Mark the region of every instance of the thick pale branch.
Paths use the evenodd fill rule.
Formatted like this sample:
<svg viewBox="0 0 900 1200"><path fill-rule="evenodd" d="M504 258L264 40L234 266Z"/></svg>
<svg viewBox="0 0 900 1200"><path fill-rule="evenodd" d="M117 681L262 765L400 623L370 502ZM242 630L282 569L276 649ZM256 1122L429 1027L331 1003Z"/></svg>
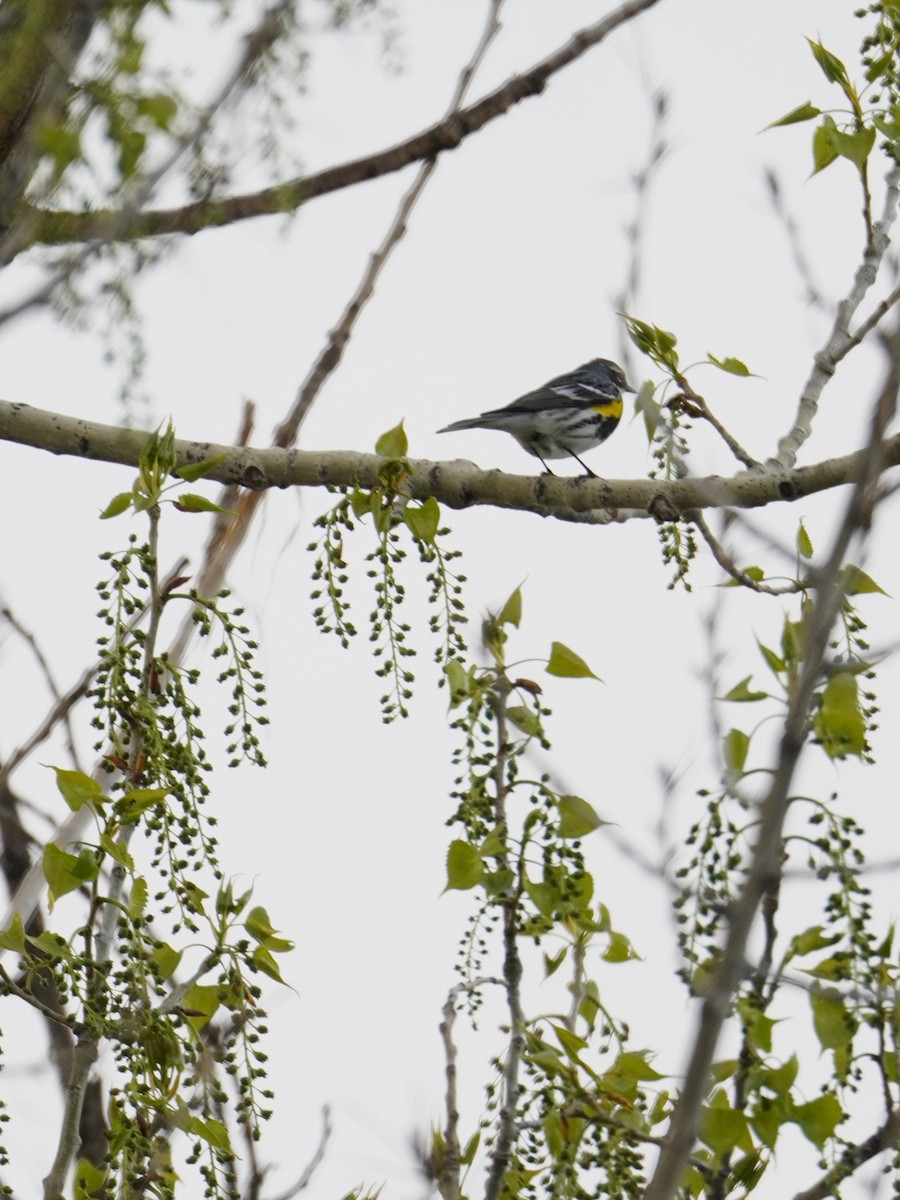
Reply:
<svg viewBox="0 0 900 1200"><path fill-rule="evenodd" d="M414 500L432 496L450 508L461 509L481 505L515 509L568 519L572 514L604 510L636 510L661 520L675 520L697 509L730 507L752 508L800 498L857 481L871 453L867 449L805 467L768 473L743 472L731 477L712 476L665 481L644 479L618 480L509 475L498 470L485 471L466 461L440 462L412 459L402 487ZM207 479L259 491L274 487L379 486L385 460L377 455L343 451L307 451L238 447L178 439L175 444L179 465L194 464L221 455L223 459L209 470ZM81 420L12 402L0 401L0 439L63 455L135 467L149 436L145 432ZM900 465L900 434L883 442L880 458L885 467Z"/></svg>
<svg viewBox="0 0 900 1200"><path fill-rule="evenodd" d="M127 213L116 210L95 210L83 213L32 209L29 214L31 244L72 244L101 238L119 240L153 237L177 233L190 234L260 216L292 211L313 198L398 171L415 162L425 161L453 148L527 98L541 94L552 75L571 64L621 26L660 1L656 0L627 0L618 9L573 35L565 44L526 71L515 76L476 103L458 111L400 143L376 153L307 176L296 178L257 192L214 200L205 200L172 209Z"/></svg>

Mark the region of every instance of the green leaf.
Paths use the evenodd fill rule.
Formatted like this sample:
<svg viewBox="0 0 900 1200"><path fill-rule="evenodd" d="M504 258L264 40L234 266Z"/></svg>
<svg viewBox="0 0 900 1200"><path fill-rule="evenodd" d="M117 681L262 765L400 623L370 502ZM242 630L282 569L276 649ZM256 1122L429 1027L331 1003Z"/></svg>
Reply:
<svg viewBox="0 0 900 1200"><path fill-rule="evenodd" d="M161 943L153 949L150 958L156 968L160 981L166 981L172 976L179 966L183 953L166 943Z"/></svg>
<svg viewBox="0 0 900 1200"><path fill-rule="evenodd" d="M750 742L750 738L744 731L737 729L731 729L723 739L723 756L726 767L732 772L743 773Z"/></svg>
<svg viewBox="0 0 900 1200"><path fill-rule="evenodd" d="M793 1119L800 1127L805 1136L818 1148L822 1149L844 1117L843 1109L835 1096L829 1093L806 1104L795 1106L793 1113Z"/></svg>
<svg viewBox="0 0 900 1200"><path fill-rule="evenodd" d="M510 868L504 868L493 871L486 871L482 881L482 885L489 896L499 896L508 892L515 879L515 872Z"/></svg>
<svg viewBox="0 0 900 1200"><path fill-rule="evenodd" d="M393 459L404 458L408 450L408 441L402 422L380 436L375 445L375 452L379 455Z"/></svg>
<svg viewBox="0 0 900 1200"><path fill-rule="evenodd" d="M778 1067L766 1069L764 1082L765 1086L779 1096L787 1097L797 1077L799 1070L799 1061L796 1054L792 1054L790 1058Z"/></svg>
<svg viewBox="0 0 900 1200"><path fill-rule="evenodd" d="M178 111L178 103L171 94L163 92L157 92L138 97L136 104L136 109L139 115L147 118L156 128L165 131L169 129Z"/></svg>
<svg viewBox="0 0 900 1200"><path fill-rule="evenodd" d="M827 957L811 968L803 969L805 973L817 979L833 982L842 982L847 980L849 976L848 960L846 954L839 951L836 955Z"/></svg>
<svg viewBox="0 0 900 1200"><path fill-rule="evenodd" d="M738 1002L738 1009L746 1037L749 1044L753 1049L768 1054L772 1049L772 1031L776 1023L775 1019L769 1017L747 998L741 997Z"/></svg>
<svg viewBox="0 0 900 1200"><path fill-rule="evenodd" d="M746 365L739 359L731 356L719 359L708 352L707 358L714 365L723 371L741 377L749 377L753 374Z"/></svg>
<svg viewBox="0 0 900 1200"><path fill-rule="evenodd" d="M444 890L467 890L479 884L484 876L485 869L483 861L477 850L467 842L457 838L450 845L447 857L447 883Z"/></svg>
<svg viewBox="0 0 900 1200"><path fill-rule="evenodd" d="M194 983L183 998L180 1006L190 1024L196 1030L202 1029L211 1019L220 1005L219 988L214 985L202 985L198 983Z"/></svg>
<svg viewBox="0 0 900 1200"><path fill-rule="evenodd" d="M760 651L765 661L769 667L776 676L784 672L786 666L785 662L770 649L756 639Z"/></svg>
<svg viewBox="0 0 900 1200"><path fill-rule="evenodd" d="M565 960L568 954L568 946L563 946L561 950L555 955L551 956L545 953L543 957L545 978L548 978L556 972Z"/></svg>
<svg viewBox="0 0 900 1200"><path fill-rule="evenodd" d="M104 1190L104 1185L108 1177L108 1168L95 1165L85 1158L79 1158L76 1165L73 1176L73 1200L90 1200L97 1194Z"/></svg>
<svg viewBox="0 0 900 1200"><path fill-rule="evenodd" d="M742 569L742 573L757 583L765 580L765 574L763 569L755 565L751 565ZM743 586L738 579L730 578L717 586L726 587L738 587Z"/></svg>
<svg viewBox="0 0 900 1200"><path fill-rule="evenodd" d="M266 909L260 906L255 906L247 915L245 922L245 928L248 934L273 954L288 952L294 948L294 944L291 940L276 936L280 932L271 925Z"/></svg>
<svg viewBox="0 0 900 1200"><path fill-rule="evenodd" d="M182 492L174 502L174 507L179 511L189 513L216 513L226 515L234 515L233 511L220 506L202 495Z"/></svg>
<svg viewBox="0 0 900 1200"><path fill-rule="evenodd" d="M409 505L404 509L403 520L412 533L418 540L429 544L433 544L440 522L440 508L438 503L433 497L429 497L418 506Z"/></svg>
<svg viewBox="0 0 900 1200"><path fill-rule="evenodd" d="M251 957L251 961L257 970L279 983L284 983L278 964L266 946L258 943Z"/></svg>
<svg viewBox="0 0 900 1200"><path fill-rule="evenodd" d="M554 1159L559 1159L565 1150L566 1143L563 1134L562 1114L557 1109L551 1108L546 1114L543 1121L544 1136L548 1151Z"/></svg>
<svg viewBox="0 0 900 1200"><path fill-rule="evenodd" d="M108 519L121 514L132 506L133 498L133 493L129 491L120 493L113 497L112 499L100 515L100 519Z"/></svg>
<svg viewBox="0 0 900 1200"><path fill-rule="evenodd" d="M807 37L807 41L816 60L829 82L835 82L842 86L849 85L849 79L846 68L840 59L831 52L827 50L821 42L815 42Z"/></svg>
<svg viewBox="0 0 900 1200"><path fill-rule="evenodd" d="M752 676L748 675L731 689L722 699L729 702L753 702L767 699L769 694L763 691L755 691L750 689L749 684Z"/></svg>
<svg viewBox="0 0 900 1200"><path fill-rule="evenodd" d="M839 157L835 136L837 130L834 122L831 117L826 116L814 132L813 139L813 153L814 165L813 174L819 173Z"/></svg>
<svg viewBox="0 0 900 1200"><path fill-rule="evenodd" d="M560 642L554 641L551 646L551 652L546 669L548 674L563 677L599 679L580 656Z"/></svg>
<svg viewBox="0 0 900 1200"><path fill-rule="evenodd" d="M506 716L514 725L529 737L541 736L542 727L539 715L528 707L520 705L513 705L506 708Z"/></svg>
<svg viewBox="0 0 900 1200"><path fill-rule="evenodd" d="M847 564L842 570L839 577L839 585L846 595L869 594L875 593L887 596L889 595L867 574L855 565Z"/></svg>
<svg viewBox="0 0 900 1200"><path fill-rule="evenodd" d="M460 1163L465 1166L469 1166L473 1162L479 1146L481 1134L480 1131L476 1131L468 1141L460 1157Z"/></svg>
<svg viewBox="0 0 900 1200"><path fill-rule="evenodd" d="M120 820L125 824L134 824L144 812L159 805L170 793L170 789L165 787L134 789L126 793L117 803L117 809Z"/></svg>
<svg viewBox="0 0 900 1200"><path fill-rule="evenodd" d="M894 54L893 49L889 49L886 53L880 56L872 62L865 72L864 76L868 83L872 83L884 76L887 75L894 61Z"/></svg>
<svg viewBox="0 0 900 1200"><path fill-rule="evenodd" d="M725 1154L731 1151L743 1140L747 1138L749 1131L746 1117L743 1113L731 1107L710 1105L703 1108L700 1124L699 1137L715 1154Z"/></svg>
<svg viewBox="0 0 900 1200"><path fill-rule="evenodd" d="M261 906L255 906L247 915L245 922L245 930L254 940L264 943L270 937L278 932L271 923L265 908Z"/></svg>
<svg viewBox="0 0 900 1200"><path fill-rule="evenodd" d="M227 1129L221 1121L213 1118L203 1119L194 1115L190 1121L189 1132L207 1143L216 1149L225 1152L230 1152L231 1148Z"/></svg>
<svg viewBox="0 0 900 1200"><path fill-rule="evenodd" d="M102 850L129 872L134 869L134 861L125 844L102 831L99 838L99 844Z"/></svg>
<svg viewBox="0 0 900 1200"><path fill-rule="evenodd" d="M826 935L824 931L825 927L821 925L815 925L794 936L791 940L785 959L786 962L796 957L800 957L835 944L840 938L840 934Z"/></svg>
<svg viewBox="0 0 900 1200"><path fill-rule="evenodd" d="M21 916L18 912L15 912L8 928L0 932L0 948L20 954L25 952L26 944L24 928Z"/></svg>
<svg viewBox="0 0 900 1200"><path fill-rule="evenodd" d="M819 707L814 717L813 726L815 734L829 758L842 758L848 755L861 757L865 749L866 739L866 722L860 706L858 683L852 671L838 671L830 677L822 693Z"/></svg>
<svg viewBox="0 0 900 1200"><path fill-rule="evenodd" d="M808 560L812 558L814 553L812 543L808 533L803 523L801 521L798 531L796 543L798 554L803 558Z"/></svg>
<svg viewBox="0 0 900 1200"><path fill-rule="evenodd" d="M657 430L664 421L664 413L662 408L655 398L655 389L651 381L645 381L640 388L634 401L635 413L643 416L648 442L652 442Z"/></svg>
<svg viewBox="0 0 900 1200"><path fill-rule="evenodd" d="M603 961L611 963L618 963L632 961L639 958L627 936L617 931L611 931L609 935L609 944L601 956Z"/></svg>
<svg viewBox="0 0 900 1200"><path fill-rule="evenodd" d="M504 604L496 620L499 625L511 625L519 629L522 615L522 599L521 588L517 587Z"/></svg>
<svg viewBox="0 0 900 1200"><path fill-rule="evenodd" d="M564 795L559 797L558 807L560 815L559 826L559 836L564 839L580 838L607 823L602 820L596 813L591 805L581 797L573 795Z"/></svg>
<svg viewBox="0 0 900 1200"><path fill-rule="evenodd" d="M129 916L134 920L142 916L146 908L148 897L148 887L146 879L142 876L138 876L133 882L129 898L128 907Z"/></svg>
<svg viewBox="0 0 900 1200"><path fill-rule="evenodd" d="M473 682L472 675L458 659L452 658L445 663L445 676L447 680L450 696L450 708L456 707L471 696Z"/></svg>
<svg viewBox="0 0 900 1200"><path fill-rule="evenodd" d="M840 156L850 160L861 173L867 161L876 142L876 131L874 127L864 126L851 133L846 131L836 130L833 135L834 144Z"/></svg>
<svg viewBox="0 0 900 1200"><path fill-rule="evenodd" d="M203 477L216 466L228 457L228 452L223 452L199 462L186 464L176 469L174 474L186 482L192 483Z"/></svg>
<svg viewBox="0 0 900 1200"><path fill-rule="evenodd" d="M545 882L539 883L532 880L526 876L524 882L525 891L539 913L544 917L549 919L553 918L559 906L560 900L559 892L557 888Z"/></svg>
<svg viewBox="0 0 900 1200"><path fill-rule="evenodd" d="M617 1076L637 1081L645 1081L652 1082L666 1077L651 1066L647 1059L647 1051L622 1052L617 1058L612 1069L612 1073Z"/></svg>
<svg viewBox="0 0 900 1200"><path fill-rule="evenodd" d="M54 160L54 175L57 181L70 165L82 157L82 150L79 130L54 123L42 122L34 133L34 143L39 152L46 154Z"/></svg>
<svg viewBox="0 0 900 1200"><path fill-rule="evenodd" d="M27 935L27 942L53 962L58 959L72 961L72 951L67 941L60 934L46 930L36 936Z"/></svg>
<svg viewBox="0 0 900 1200"><path fill-rule="evenodd" d="M104 799L101 784L83 772L50 767L56 774L57 787L70 809L75 813L86 805L93 812L97 811L100 802Z"/></svg>
<svg viewBox="0 0 900 1200"><path fill-rule="evenodd" d="M769 129L807 121L813 119L821 114L821 110L810 102L808 101L792 110L781 118L769 124L765 129Z"/></svg>
<svg viewBox="0 0 900 1200"><path fill-rule="evenodd" d="M349 495L350 504L354 514L358 519L370 513L379 501L375 493L362 491L358 488L354 488Z"/></svg>
<svg viewBox="0 0 900 1200"><path fill-rule="evenodd" d="M678 341L675 335L656 326L627 315L623 314L626 330L632 341L642 353L646 354L654 361L670 370L678 370L678 355L674 348Z"/></svg>
<svg viewBox="0 0 900 1200"><path fill-rule="evenodd" d="M50 898L54 901L67 894L96 879L99 872L97 860L89 850L83 850L77 857L62 850L52 842L48 842L44 849L42 861L43 873L49 889Z"/></svg>
<svg viewBox="0 0 900 1200"><path fill-rule="evenodd" d="M824 988L817 985L810 991L810 1003L812 1008L814 1029L821 1046L825 1049L833 1050L847 1045L852 1042L855 1029L855 1020L847 1008L843 996L835 988Z"/></svg>
<svg viewBox="0 0 900 1200"><path fill-rule="evenodd" d="M552 1024L552 1028L564 1051L569 1059L578 1062L581 1051L588 1047L588 1041L570 1031L563 1026L556 1024Z"/></svg>

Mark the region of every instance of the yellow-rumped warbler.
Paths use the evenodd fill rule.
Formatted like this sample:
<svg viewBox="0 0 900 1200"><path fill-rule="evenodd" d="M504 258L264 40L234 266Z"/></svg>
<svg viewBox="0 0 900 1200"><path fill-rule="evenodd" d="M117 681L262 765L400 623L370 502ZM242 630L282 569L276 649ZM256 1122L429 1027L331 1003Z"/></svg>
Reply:
<svg viewBox="0 0 900 1200"><path fill-rule="evenodd" d="M527 452L539 458L548 474L553 474L545 460L571 456L583 467L588 476L597 477L578 455L600 444L610 436L620 421L623 409L622 393L636 391L628 383L622 369L610 360L596 358L566 374L553 378L541 387L518 398L506 407L489 411L478 417L455 422L437 432L445 432L477 428L496 429L510 433Z"/></svg>

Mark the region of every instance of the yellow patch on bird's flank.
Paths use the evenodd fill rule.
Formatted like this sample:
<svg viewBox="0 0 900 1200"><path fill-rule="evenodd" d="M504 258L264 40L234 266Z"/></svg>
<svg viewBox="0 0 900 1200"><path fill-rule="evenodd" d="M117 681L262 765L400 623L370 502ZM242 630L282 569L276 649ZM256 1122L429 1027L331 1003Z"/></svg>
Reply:
<svg viewBox="0 0 900 1200"><path fill-rule="evenodd" d="M591 405L591 411L601 416L617 419L621 418L623 410L623 400L620 398L603 404L595 405Z"/></svg>

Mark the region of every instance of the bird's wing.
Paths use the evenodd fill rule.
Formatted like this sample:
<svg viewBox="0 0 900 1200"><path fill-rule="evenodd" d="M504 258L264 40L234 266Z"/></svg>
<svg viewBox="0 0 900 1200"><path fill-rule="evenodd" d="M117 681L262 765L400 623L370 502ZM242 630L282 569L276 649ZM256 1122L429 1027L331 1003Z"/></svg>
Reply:
<svg viewBox="0 0 900 1200"><path fill-rule="evenodd" d="M582 367L572 372L556 377L548 382L541 390L580 403L617 399L620 394L613 380L597 380L594 374Z"/></svg>

